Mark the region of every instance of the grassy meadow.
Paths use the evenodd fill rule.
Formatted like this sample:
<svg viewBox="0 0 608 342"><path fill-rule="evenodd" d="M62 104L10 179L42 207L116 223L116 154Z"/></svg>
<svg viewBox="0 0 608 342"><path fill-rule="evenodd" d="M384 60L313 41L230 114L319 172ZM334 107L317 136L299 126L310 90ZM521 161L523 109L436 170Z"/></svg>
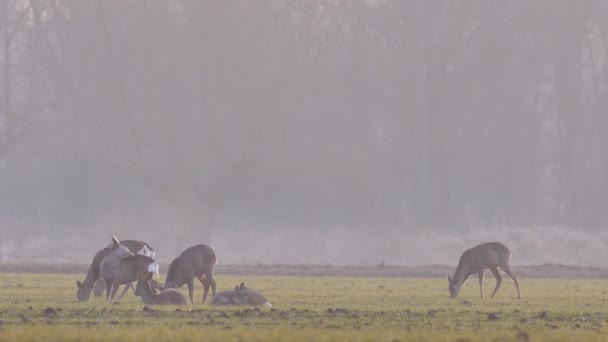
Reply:
<svg viewBox="0 0 608 342"><path fill-rule="evenodd" d="M263 293L272 304L274 308L216 307L201 304L202 287L199 282L195 291L196 305L184 307L147 307L130 291L120 304L110 305L103 298L93 297L85 304L76 301L76 279L82 280L85 275L63 274L26 274L0 273L0 341L42 341L46 340L77 341L93 340L140 341L206 340L215 341L331 341L335 340L390 341L410 340L475 341L503 341L608 340L608 280L521 280L522 300L517 299L513 283L505 279L496 299L480 299L476 278L469 281L456 299L449 298L446 279L261 276L217 276L218 290L230 289L242 281ZM494 279L490 276L486 281L486 296L494 289Z"/></svg>

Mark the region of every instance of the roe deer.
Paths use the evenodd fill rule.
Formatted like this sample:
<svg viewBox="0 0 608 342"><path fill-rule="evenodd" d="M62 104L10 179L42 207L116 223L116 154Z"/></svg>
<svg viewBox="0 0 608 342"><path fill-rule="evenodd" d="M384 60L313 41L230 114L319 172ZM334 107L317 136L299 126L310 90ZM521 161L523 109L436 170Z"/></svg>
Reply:
<svg viewBox="0 0 608 342"><path fill-rule="evenodd" d="M165 288L178 288L185 284L188 286L190 302L193 304L194 277L198 279L204 287L204 291L202 303L205 303L210 287L212 288L212 297L216 292L216 283L213 274L216 261L216 255L212 248L201 244L186 249L176 258L170 263L165 282Z"/></svg>
<svg viewBox="0 0 608 342"><path fill-rule="evenodd" d="M518 298L521 299L520 289L517 277L511 269L509 262L511 257L511 253L509 249L501 243L495 242L489 242L478 245L467 250L461 256L457 267L453 277L448 276L450 297L456 297L461 288L470 275L477 273L479 277L479 281L481 297L482 299L484 296L483 284L484 280L484 272L487 267L491 270L496 279L496 286L491 297L495 296L502 282L502 278L498 270L500 268L513 279L517 292Z"/></svg>
<svg viewBox="0 0 608 342"><path fill-rule="evenodd" d="M187 300L177 289L166 289L159 293L156 293L153 289L151 284L153 272L148 273L143 279L139 272L137 272L137 282L134 294L142 298L143 303L147 305L187 305Z"/></svg>
<svg viewBox="0 0 608 342"><path fill-rule="evenodd" d="M236 285L234 290L230 291L222 291L218 293L213 298L210 305L242 305L263 306L273 307L264 297L264 296L254 289L246 287L244 283L239 284L241 285Z"/></svg>
<svg viewBox="0 0 608 342"><path fill-rule="evenodd" d="M106 283L100 278L100 264L103 259L111 253L114 243L96 253L90 266L86 276L83 282L77 281L77 297L79 301L88 301L92 290L95 295L98 296L102 295L106 288ZM124 240L119 243L128 248L131 252L148 256L153 257L155 253L154 249L150 245L142 241L128 240Z"/></svg>
<svg viewBox="0 0 608 342"><path fill-rule="evenodd" d="M106 283L106 294L110 302L114 302L114 299L119 287L124 284L128 284L131 286L125 286L123 291L118 300L119 301L122 299L128 290L137 279L137 272L144 273L152 272L153 273L157 272L158 265L152 258L141 255L132 255L122 259L117 266L111 269L109 274L102 269L101 277L103 278Z"/></svg>

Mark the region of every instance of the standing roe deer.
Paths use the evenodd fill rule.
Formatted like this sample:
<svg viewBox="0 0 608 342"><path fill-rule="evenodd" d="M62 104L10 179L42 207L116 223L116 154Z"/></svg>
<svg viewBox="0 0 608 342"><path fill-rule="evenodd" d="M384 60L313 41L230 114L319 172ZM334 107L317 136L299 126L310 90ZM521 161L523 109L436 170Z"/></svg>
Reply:
<svg viewBox="0 0 608 342"><path fill-rule="evenodd" d="M517 277L511 269L509 262L511 256L511 252L506 246L501 243L495 242L488 242L476 246L465 251L460 258L459 262L453 277L448 276L450 296L454 298L458 295L459 291L470 275L478 273L481 296L482 299L484 296L483 284L484 280L484 270L489 267L496 279L496 286L491 296L493 299L501 284L502 278L498 270L500 268L513 279L517 292L518 298L521 299L520 289Z"/></svg>
<svg viewBox="0 0 608 342"><path fill-rule="evenodd" d="M124 245L112 234L112 244L96 253L94 257L86 277L82 283L77 280L76 285L78 288L76 295L81 302L87 301L91 296L91 291L96 281L98 280L101 273L101 264L105 258L111 256L110 259L118 262L126 256L133 254L126 245ZM136 244L129 242L129 245L136 246ZM139 246L137 250L141 249L143 247ZM126 240L125 243L132 240Z"/></svg>
<svg viewBox="0 0 608 342"><path fill-rule="evenodd" d="M77 297L79 301L89 301L92 289L95 296L99 296L106 290L106 284L100 277L100 265L102 260L111 253L114 244L111 244L96 253L90 266L86 276L83 282L77 281ZM124 240L119 243L126 247L133 253L154 257L155 253L154 249L148 244L146 242L133 240Z"/></svg>
<svg viewBox="0 0 608 342"><path fill-rule="evenodd" d="M132 285L131 284L137 280L137 272L147 274L148 272L155 273L158 269L158 265L152 258L141 255L132 255L122 259L117 266L111 269L109 274L102 270L101 276L106 283L106 294L110 302L114 302L114 299L119 287L124 284L129 284L124 289L118 300L119 302L121 300Z"/></svg>
<svg viewBox="0 0 608 342"><path fill-rule="evenodd" d="M137 282L134 294L142 298L142 301L147 305L187 305L187 300L177 289L166 289L159 293L156 293L153 289L151 283L153 273L148 273L143 279L139 272L137 272Z"/></svg>
<svg viewBox="0 0 608 342"><path fill-rule="evenodd" d="M211 305L242 305L265 306L272 307L272 305L266 300L264 296L254 289L246 287L243 281L240 285L236 285L234 290L230 291L222 291L212 298Z"/></svg>
<svg viewBox="0 0 608 342"><path fill-rule="evenodd" d="M176 258L170 263L165 282L165 288L178 288L185 284L188 286L190 300L193 305L194 278L198 279L204 287L204 291L202 303L205 303L209 290L210 285L212 289L212 297L216 292L216 283L213 274L216 261L216 255L212 248L202 244L190 247L185 250Z"/></svg>
<svg viewBox="0 0 608 342"><path fill-rule="evenodd" d="M142 241L130 240L124 240L119 242L129 249L132 253L147 256L153 258L155 257L155 250L148 244ZM102 295L105 290L107 285L102 278L98 278L94 285L93 290L94 295L98 297ZM152 284L154 289L158 289L161 291L165 288L158 282L152 279ZM105 248L111 248L112 246L111 244ZM159 276L158 272L156 275Z"/></svg>

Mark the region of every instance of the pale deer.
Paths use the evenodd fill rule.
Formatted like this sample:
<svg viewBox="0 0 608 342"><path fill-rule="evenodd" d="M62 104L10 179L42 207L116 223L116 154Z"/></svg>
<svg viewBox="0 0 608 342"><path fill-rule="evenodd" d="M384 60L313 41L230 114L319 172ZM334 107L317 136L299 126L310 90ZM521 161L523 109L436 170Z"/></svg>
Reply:
<svg viewBox="0 0 608 342"><path fill-rule="evenodd" d="M272 305L266 300L264 296L254 289L246 287L244 283L235 286L234 290L228 291L222 291L218 293L213 298L210 305L240 305L265 306L272 307Z"/></svg>
<svg viewBox="0 0 608 342"><path fill-rule="evenodd" d="M469 276L478 273L481 298L485 296L483 286L485 269L489 268L496 279L496 286L491 297L495 296L502 283L502 278L498 270L500 268L513 279L517 292L518 298L521 298L518 278L512 270L509 263L511 256L511 252L506 246L501 243L495 242L488 242L476 246L465 251L460 258L459 262L453 277L448 276L450 297L456 297Z"/></svg>
<svg viewBox="0 0 608 342"><path fill-rule="evenodd" d="M153 290L151 283L153 273L149 273L143 278L139 272L137 272L137 283L134 295L141 297L144 304L149 305L187 305L187 300L178 290L172 289L166 289L158 293Z"/></svg>
<svg viewBox="0 0 608 342"><path fill-rule="evenodd" d="M124 284L128 284L124 289L118 300L119 301L123 298L133 282L137 281L137 272L147 274L148 272L157 273L158 269L158 265L152 258L141 255L132 255L122 259L116 267L110 269L110 273L106 273L102 268L101 276L106 283L106 294L110 302L113 302L119 287Z"/></svg>
<svg viewBox="0 0 608 342"><path fill-rule="evenodd" d="M92 289L95 296L99 296L106 290L106 284L100 277L100 265L102 260L111 253L114 244L112 244L105 248L104 248L96 253L90 266L86 276L83 282L77 281L77 297L79 301L89 301ZM154 249L148 244L146 242L133 240L124 240L119 243L134 253L154 257L155 253Z"/></svg>
<svg viewBox="0 0 608 342"><path fill-rule="evenodd" d="M147 256L153 258L155 257L155 250L147 243L142 241L130 240L123 240L119 242L129 249L132 253ZM93 287L93 291L94 295L98 297L102 295L105 290L107 285L102 278L98 278ZM154 289L162 291L165 288L162 284L152 279L151 283L153 288ZM112 244L103 249L106 250L112 248ZM99 260L99 264L103 258L99 259ZM156 275L159 276L158 272Z"/></svg>
<svg viewBox="0 0 608 342"><path fill-rule="evenodd" d="M194 303L193 298L194 278L198 279L204 287L204 292L202 301L204 304L210 288L212 288L212 297L216 292L216 282L213 275L216 262L216 255L212 248L202 244L190 247L185 250L176 258L170 263L165 282L165 288L178 288L186 283L188 288L190 301Z"/></svg>
<svg viewBox="0 0 608 342"><path fill-rule="evenodd" d="M122 245L118 239L114 236L112 236L112 245L105 251L99 253L99 258L93 262L90 269L84 284L77 281L78 290L77 295L79 301L85 301L89 299L92 287L96 281L95 276L99 277L103 270L104 266L104 261L109 260L108 265L109 266L119 262L123 258L133 254L129 249ZM94 267L98 259L99 261L99 267Z"/></svg>

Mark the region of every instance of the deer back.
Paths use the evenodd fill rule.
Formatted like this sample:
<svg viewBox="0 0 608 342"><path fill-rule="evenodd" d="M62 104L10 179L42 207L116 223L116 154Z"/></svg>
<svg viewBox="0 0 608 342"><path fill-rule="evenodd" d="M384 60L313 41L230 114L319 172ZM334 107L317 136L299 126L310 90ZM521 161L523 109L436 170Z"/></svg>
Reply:
<svg viewBox="0 0 608 342"><path fill-rule="evenodd" d="M215 252L208 246L203 244L199 244L191 247L185 250L180 255L187 260L192 265L192 269L196 276L202 275L207 270L214 267L216 260Z"/></svg>
<svg viewBox="0 0 608 342"><path fill-rule="evenodd" d="M135 240L123 240L119 242L133 253L151 257L154 258L155 254L155 250L147 243L143 241ZM110 245L105 248L112 248L113 244Z"/></svg>
<svg viewBox="0 0 608 342"><path fill-rule="evenodd" d="M137 273L146 274L149 272L156 273L158 270L158 264L150 257L142 255L134 255L123 258L113 272L113 281L120 284L137 281Z"/></svg>
<svg viewBox="0 0 608 342"><path fill-rule="evenodd" d="M240 291L232 290L225 291L221 291L216 294L212 299L210 305L245 305L246 301Z"/></svg>
<svg viewBox="0 0 608 342"><path fill-rule="evenodd" d="M214 296L212 300L211 305L240 305L263 306L261 305L271 306L264 296L254 289L246 287L244 283L240 283L242 284L235 286L235 289L231 291L222 291L218 293Z"/></svg>
<svg viewBox="0 0 608 342"><path fill-rule="evenodd" d="M187 305L187 301L185 297L182 293L175 289L166 289L161 292L157 294L154 294L152 298L154 298L151 304L166 305Z"/></svg>
<svg viewBox="0 0 608 342"><path fill-rule="evenodd" d="M178 291L174 289L166 289L159 293L155 293L152 287L152 273L148 273L146 277L142 278L139 272L137 274L137 282L135 295L140 296L145 304L152 305L186 305L187 303L186 298Z"/></svg>

